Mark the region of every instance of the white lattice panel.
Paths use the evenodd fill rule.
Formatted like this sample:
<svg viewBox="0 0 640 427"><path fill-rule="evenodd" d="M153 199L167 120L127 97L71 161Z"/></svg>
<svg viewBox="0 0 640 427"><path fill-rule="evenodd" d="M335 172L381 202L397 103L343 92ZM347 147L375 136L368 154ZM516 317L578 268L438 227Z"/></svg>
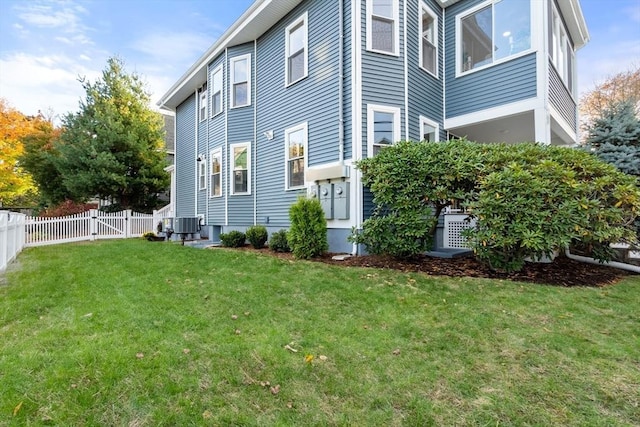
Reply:
<svg viewBox="0 0 640 427"><path fill-rule="evenodd" d="M462 231L475 226L475 220L467 221L468 215L453 215L449 214L444 216L443 243L444 248L468 248L469 246L462 235Z"/></svg>

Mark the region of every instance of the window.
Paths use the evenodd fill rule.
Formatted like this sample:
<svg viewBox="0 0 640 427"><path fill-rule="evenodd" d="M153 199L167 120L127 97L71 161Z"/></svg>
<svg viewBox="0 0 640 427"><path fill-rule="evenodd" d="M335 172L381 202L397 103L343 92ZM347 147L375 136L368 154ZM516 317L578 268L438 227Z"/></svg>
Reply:
<svg viewBox="0 0 640 427"><path fill-rule="evenodd" d="M202 121L206 119L207 117L207 92L206 90L202 90L200 94L199 109L199 120Z"/></svg>
<svg viewBox="0 0 640 427"><path fill-rule="evenodd" d="M375 156L381 149L392 144L401 139L400 128L400 108L375 105L370 104L367 108L367 129L368 151L368 157Z"/></svg>
<svg viewBox="0 0 640 427"><path fill-rule="evenodd" d="M197 162L198 168L198 186L199 190L205 190L206 188L206 159L202 158L205 157L201 155L197 158L201 159Z"/></svg>
<svg viewBox="0 0 640 427"><path fill-rule="evenodd" d="M240 107L250 105L251 101L251 87L250 83L251 58L249 54L231 59L231 82L230 89L231 107Z"/></svg>
<svg viewBox="0 0 640 427"><path fill-rule="evenodd" d="M286 38L285 42L286 48L286 58L285 73L286 85L292 84L306 77L308 73L308 62L307 17L306 13L286 28Z"/></svg>
<svg viewBox="0 0 640 427"><path fill-rule="evenodd" d="M420 32L421 45L420 48L420 66L427 71L436 76L437 76L438 60L438 51L437 47L438 41L438 37L437 16L428 8L423 4L421 7Z"/></svg>
<svg viewBox="0 0 640 427"><path fill-rule="evenodd" d="M551 4L549 10L549 54L554 65L558 73L571 93L574 94L574 72L575 54L565 29L564 25L554 4Z"/></svg>
<svg viewBox="0 0 640 427"><path fill-rule="evenodd" d="M215 116L223 111L223 73L222 64L212 72L211 79L212 90L211 103L211 117Z"/></svg>
<svg viewBox="0 0 640 427"><path fill-rule="evenodd" d="M420 116L420 141L435 142L439 141L439 126L435 121L430 120L423 116Z"/></svg>
<svg viewBox="0 0 640 427"><path fill-rule="evenodd" d="M222 154L221 149L218 149L210 152L210 197L218 197L222 195Z"/></svg>
<svg viewBox="0 0 640 427"><path fill-rule="evenodd" d="M467 15L457 18L458 38L458 57L460 61L458 65L458 71L463 72L489 65L529 50L531 46L531 15L529 2L524 3L520 0L493 0L487 5L475 10Z"/></svg>
<svg viewBox="0 0 640 427"><path fill-rule="evenodd" d="M285 152L286 174L285 181L286 189L293 189L305 187L305 165L307 160L306 153L307 149L308 127L306 123L285 130Z"/></svg>
<svg viewBox="0 0 640 427"><path fill-rule="evenodd" d="M367 0L367 49L377 52L398 55L399 49L398 0Z"/></svg>
<svg viewBox="0 0 640 427"><path fill-rule="evenodd" d="M231 166L231 194L250 194L250 158L249 143L243 143L241 144L233 144L230 146Z"/></svg>

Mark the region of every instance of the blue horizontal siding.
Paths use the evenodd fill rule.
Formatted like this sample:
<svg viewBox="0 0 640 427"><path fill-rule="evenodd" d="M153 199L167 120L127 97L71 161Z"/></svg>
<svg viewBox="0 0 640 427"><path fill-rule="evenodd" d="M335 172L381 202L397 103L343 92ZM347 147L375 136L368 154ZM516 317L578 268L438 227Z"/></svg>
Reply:
<svg viewBox="0 0 640 427"><path fill-rule="evenodd" d="M549 101L558 111L564 119L574 131L577 131L576 108L576 104L567 88L550 60L548 65L549 73Z"/></svg>

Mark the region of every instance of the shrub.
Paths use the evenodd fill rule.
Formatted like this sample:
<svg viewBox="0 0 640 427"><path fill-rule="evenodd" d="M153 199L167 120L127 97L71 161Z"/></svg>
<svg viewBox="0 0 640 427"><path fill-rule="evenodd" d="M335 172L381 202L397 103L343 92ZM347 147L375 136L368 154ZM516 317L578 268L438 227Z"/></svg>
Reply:
<svg viewBox="0 0 640 427"><path fill-rule="evenodd" d="M276 252L290 252L291 250L288 243L288 234L287 230L283 229L282 230L272 233L271 238L269 241L269 248Z"/></svg>
<svg viewBox="0 0 640 427"><path fill-rule="evenodd" d="M237 230L233 230L228 233L220 233L220 239L224 247L241 247L245 245L246 238L245 234Z"/></svg>
<svg viewBox="0 0 640 427"><path fill-rule="evenodd" d="M301 197L290 207L289 214L291 226L288 236L288 242L295 258L307 259L318 256L328 250L326 220L321 206L319 200Z"/></svg>
<svg viewBox="0 0 640 427"><path fill-rule="evenodd" d="M79 203L69 200L67 200L57 205L47 209L39 215L45 217L59 217L72 215L86 212L92 209L97 209L97 203Z"/></svg>
<svg viewBox="0 0 640 427"><path fill-rule="evenodd" d="M268 233L266 227L259 225L254 225L256 226L251 226L247 229L246 234L246 238L255 249L259 249L263 248L268 238Z"/></svg>

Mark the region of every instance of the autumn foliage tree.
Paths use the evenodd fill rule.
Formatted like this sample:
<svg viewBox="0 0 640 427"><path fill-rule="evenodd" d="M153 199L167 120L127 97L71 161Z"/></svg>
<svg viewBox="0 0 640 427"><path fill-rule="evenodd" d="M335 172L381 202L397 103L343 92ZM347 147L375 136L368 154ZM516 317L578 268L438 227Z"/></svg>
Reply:
<svg viewBox="0 0 640 427"><path fill-rule="evenodd" d="M40 138L42 134L51 134L55 131L53 124L41 115L33 116L28 116L11 107L6 100L0 98L0 203L5 206L12 205L33 205L37 198L37 187L28 169L24 167L23 158L25 150L25 140L32 138Z"/></svg>
<svg viewBox="0 0 640 427"><path fill-rule="evenodd" d="M157 195L169 186L169 177L164 168L166 164L163 146L163 124L161 115L149 108L150 95L146 91L139 75L127 73L121 60L110 57L101 78L93 83L81 79L87 98L80 103L80 110L63 118L64 131L55 146L57 153L56 167L62 177L62 183L73 199L78 201L95 197L112 201L115 207L149 211L157 206Z"/></svg>

